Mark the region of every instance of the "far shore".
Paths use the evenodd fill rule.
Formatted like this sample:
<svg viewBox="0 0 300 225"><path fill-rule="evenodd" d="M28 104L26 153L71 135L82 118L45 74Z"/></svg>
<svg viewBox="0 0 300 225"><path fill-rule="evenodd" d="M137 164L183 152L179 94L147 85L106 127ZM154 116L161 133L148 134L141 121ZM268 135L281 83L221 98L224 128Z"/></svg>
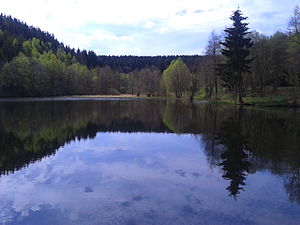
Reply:
<svg viewBox="0 0 300 225"><path fill-rule="evenodd" d="M121 94L119 95L78 95L64 96L60 96L58 97L73 98L137 98L146 97L144 96L140 96L128 94Z"/></svg>
<svg viewBox="0 0 300 225"><path fill-rule="evenodd" d="M59 96L39 97L6 97L0 98L0 102L3 101L1 102L24 101L43 101L62 100L66 100L87 99L91 99L89 100L96 99L131 99L146 98L146 96L142 96L142 95L138 97L137 95L126 94L123 94L119 95L77 95L63 96Z"/></svg>
<svg viewBox="0 0 300 225"><path fill-rule="evenodd" d="M58 100L62 101L75 100L106 100L104 99L111 100L115 100L120 99L124 100L129 99L152 99L173 100L177 99L173 96L160 96L148 97L145 95L140 95L140 96L128 94L122 94L118 95L78 95L60 96L38 97L8 97L0 98L0 102L9 102L18 101L22 102L33 101L54 101ZM244 106L261 107L269 107L300 108L300 99L284 99L276 97L260 97L256 98L248 97L243 99L245 100ZM234 101L228 99L210 100L198 98L195 98L193 102L196 103L224 104L235 105ZM176 100L191 100L186 96Z"/></svg>

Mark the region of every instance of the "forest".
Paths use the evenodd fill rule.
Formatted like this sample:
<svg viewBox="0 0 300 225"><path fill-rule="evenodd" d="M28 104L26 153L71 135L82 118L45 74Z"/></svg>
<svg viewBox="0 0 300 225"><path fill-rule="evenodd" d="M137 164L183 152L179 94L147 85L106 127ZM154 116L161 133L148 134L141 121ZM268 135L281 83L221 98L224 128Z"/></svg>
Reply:
<svg viewBox="0 0 300 225"><path fill-rule="evenodd" d="M265 35L254 30L249 31L247 20L239 9L230 17L234 27L226 28L223 32L211 31L204 54L185 56L111 56L97 55L96 52L71 48L55 39L54 35L31 26L10 16L0 14L0 97L14 97L80 95L112 95L127 94L152 97L157 96L172 96L178 98L219 99L230 97L242 104L244 96L259 97L282 94L283 89L289 95L298 96L300 91L300 6L295 6L286 27L272 35ZM234 43L243 43L237 50L233 48Z"/></svg>

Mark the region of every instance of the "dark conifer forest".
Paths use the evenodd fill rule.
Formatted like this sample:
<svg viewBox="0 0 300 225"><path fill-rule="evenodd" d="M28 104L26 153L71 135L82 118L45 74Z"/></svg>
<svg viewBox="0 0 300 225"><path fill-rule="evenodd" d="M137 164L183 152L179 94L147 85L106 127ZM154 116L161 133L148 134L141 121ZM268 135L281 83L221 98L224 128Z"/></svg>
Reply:
<svg viewBox="0 0 300 225"><path fill-rule="evenodd" d="M65 43L60 42L53 35L38 28L29 25L13 17L1 14L0 19L0 97L58 96L67 95L94 95L98 94L109 95L130 94L140 96L174 96L178 98L185 96L192 99L196 96L203 99L219 99L225 96L241 99L246 96L260 97L278 93L284 88L297 95L300 85L300 35L299 31L300 23L300 11L298 5L291 12L291 16L286 26L272 35L268 36L257 32L247 23L247 19L240 10L234 11L240 13L241 18L245 21L244 42L248 40L248 47L246 52L242 53L242 59L247 63L241 70L237 70L231 65L236 65L229 57L238 57L230 55L230 41L235 41L236 21L232 21L234 26L225 29L225 32L211 32L204 55L158 56L113 56L97 55L93 50L83 50L71 48Z"/></svg>

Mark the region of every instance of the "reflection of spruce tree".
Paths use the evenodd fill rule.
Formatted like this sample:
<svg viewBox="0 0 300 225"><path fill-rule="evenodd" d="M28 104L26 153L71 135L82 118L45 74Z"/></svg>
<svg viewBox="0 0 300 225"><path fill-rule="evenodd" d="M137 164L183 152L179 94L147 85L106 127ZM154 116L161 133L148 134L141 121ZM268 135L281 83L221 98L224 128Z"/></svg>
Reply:
<svg viewBox="0 0 300 225"><path fill-rule="evenodd" d="M241 107L233 116L223 123L221 130L217 137L219 143L224 146L224 151L221 155L222 162L219 164L222 168L224 172L223 178L230 180L230 185L226 188L229 192L230 196L236 198L242 188L245 184L246 173L249 172L250 164L247 160L248 155L246 151L246 137L242 133L241 123L243 111Z"/></svg>
<svg viewBox="0 0 300 225"><path fill-rule="evenodd" d="M300 204L300 167L296 168L294 172L293 172L291 177L289 177L287 183L285 184L285 188L288 194L291 201L294 201Z"/></svg>

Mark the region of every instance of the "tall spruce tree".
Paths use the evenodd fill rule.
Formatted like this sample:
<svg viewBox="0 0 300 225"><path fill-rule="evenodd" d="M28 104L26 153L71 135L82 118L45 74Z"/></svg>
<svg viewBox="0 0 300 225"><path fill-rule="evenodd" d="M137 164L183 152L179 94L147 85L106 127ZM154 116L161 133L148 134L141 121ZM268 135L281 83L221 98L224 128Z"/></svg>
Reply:
<svg viewBox="0 0 300 225"><path fill-rule="evenodd" d="M238 97L238 104L243 104L243 98L242 100L243 92L243 75L250 70L249 63L252 61L249 58L249 49L253 44L250 38L247 38L249 28L247 27L248 23L242 22L247 19L247 17L243 17L241 12L238 8L233 14L230 18L233 22L233 27L224 30L226 34L225 41L220 44L224 47L221 51L222 55L226 56L226 63L221 65L219 70L221 78L225 83L225 86L233 93L236 101Z"/></svg>

